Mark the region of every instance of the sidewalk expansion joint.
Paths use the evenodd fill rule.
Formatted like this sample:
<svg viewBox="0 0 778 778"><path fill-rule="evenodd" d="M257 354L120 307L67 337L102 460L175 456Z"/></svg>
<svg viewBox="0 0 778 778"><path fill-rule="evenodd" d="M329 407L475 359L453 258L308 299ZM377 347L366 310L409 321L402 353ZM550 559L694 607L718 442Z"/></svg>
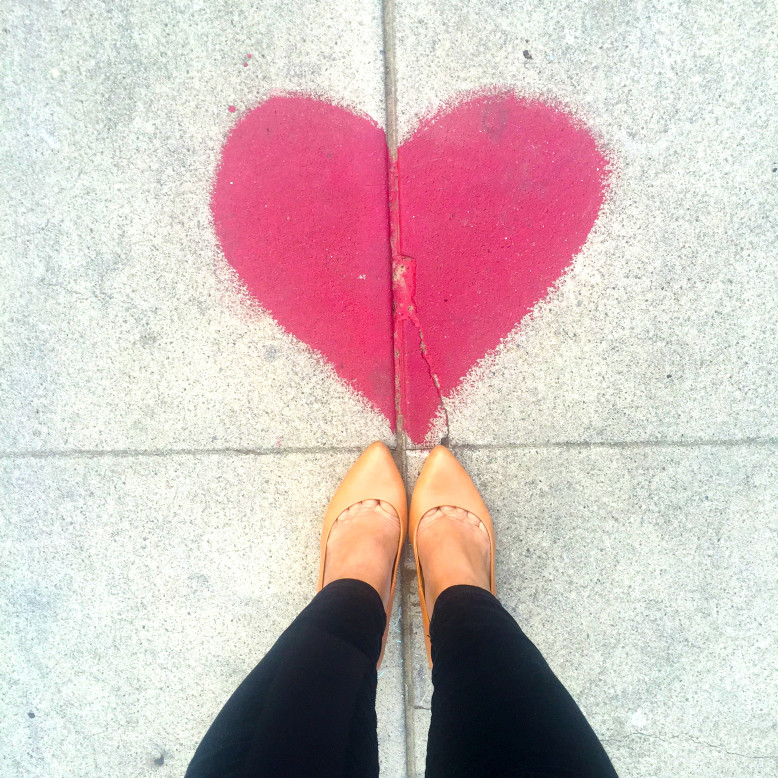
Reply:
<svg viewBox="0 0 778 778"><path fill-rule="evenodd" d="M55 449L6 451L0 452L0 460L32 459L127 458L189 456L221 456L225 455L248 456L320 455L325 454L360 454L364 449L364 445L263 448L248 448L234 447L212 448L150 449ZM734 447L778 447L778 438L744 438L738 439L661 440L633 441L546 441L514 443L449 443L449 448L455 451L495 451L561 449L616 449ZM407 457L408 452L429 452L432 446L409 447L405 436L398 433L398 444L394 451L395 458L406 483L408 474Z"/></svg>
<svg viewBox="0 0 778 778"><path fill-rule="evenodd" d="M394 0L382 0L382 17L386 126L386 136L388 148L387 193L389 209L388 229L390 248L390 277L394 277L394 261L400 246L399 225L399 195L396 164L398 144L397 131L396 73L394 11ZM406 574L406 564L401 564L398 569L400 596L402 649L401 654L401 673L403 681L405 761L405 774L407 778L416 778L414 717L413 704L415 697L413 683L412 621L410 607L410 588L412 579ZM394 348L394 379L397 447L395 451L395 457L404 482L408 483L407 435L404 429L402 399L404 386L402 372L403 341L397 325L394 281L391 287ZM402 554L404 559L408 552L407 542Z"/></svg>

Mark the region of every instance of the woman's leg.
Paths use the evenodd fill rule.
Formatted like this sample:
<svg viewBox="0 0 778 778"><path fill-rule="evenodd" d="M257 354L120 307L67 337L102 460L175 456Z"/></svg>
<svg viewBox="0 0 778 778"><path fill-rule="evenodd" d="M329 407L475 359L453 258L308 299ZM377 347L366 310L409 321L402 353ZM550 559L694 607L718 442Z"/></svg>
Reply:
<svg viewBox="0 0 778 778"><path fill-rule="evenodd" d="M386 619L384 604L377 590L362 580L347 578L331 581L310 602L228 700L199 745L187 771L186 778L244 778L266 776L281 778L320 776L366 778L379 775L375 704L377 675L376 670Z"/></svg>
<svg viewBox="0 0 778 778"><path fill-rule="evenodd" d="M536 778L615 778L615 772L603 748L578 706L512 617L489 591L473 585L453 585L442 591L435 602L430 628L433 664L432 722L429 731L426 778L529 776Z"/></svg>

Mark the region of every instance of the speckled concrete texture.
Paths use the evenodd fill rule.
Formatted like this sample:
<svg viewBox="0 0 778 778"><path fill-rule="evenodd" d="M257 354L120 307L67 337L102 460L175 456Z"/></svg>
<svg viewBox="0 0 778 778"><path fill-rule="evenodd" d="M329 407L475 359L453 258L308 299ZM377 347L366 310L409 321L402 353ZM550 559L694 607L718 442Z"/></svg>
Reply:
<svg viewBox="0 0 778 778"><path fill-rule="evenodd" d="M322 94L384 123L384 90L380 4L371 0L357 3L319 2L114 3L14 2L4 12L3 131L0 137L2 249L0 376L0 447L17 451L63 449L274 448L367 444L376 438L391 439L388 423L337 380L331 368L240 295L234 275L215 242L209 206L210 188L224 139L239 114L277 89Z"/></svg>
<svg viewBox="0 0 778 778"><path fill-rule="evenodd" d="M226 455L17 459L0 463L0 531L0 586L4 594L0 608L0 772L4 776L181 776L200 739L230 694L316 592L321 518L334 488L354 459L347 454L243 456ZM379 681L377 704L382 775L403 775L405 756L399 610L396 606Z"/></svg>
<svg viewBox="0 0 778 778"><path fill-rule="evenodd" d="M218 247L211 220L210 189L227 133L242 114L276 92L303 92L359 112L386 129L391 144L407 140L423 118L466 93L498 89L549 102L585 123L614 164L609 193L587 242L555 289L447 399L450 441L492 508L498 535L499 595L582 707L624 778L764 778L778 774L776 584L778 389L778 123L778 19L770 2L499 1L373 0L74 3L12 0L4 5L0 91L0 588L0 776L181 776L195 747L223 702L315 592L320 521L333 489L363 446L377 438L395 444L411 485L424 459L317 356L248 299ZM378 699L382 776L422 776L430 695L412 556L406 553Z"/></svg>
<svg viewBox="0 0 778 778"><path fill-rule="evenodd" d="M454 451L478 485L493 516L497 541L496 575L499 598L539 649L583 710L607 750L621 778L689 776L768 777L778 770L778 739L775 700L778 696L778 635L775 622L778 550L775 544L778 450L775 446L727 446L589 446ZM414 661L411 673L416 775L423 774L431 689L414 583L411 638ZM412 479L418 473L425 455L413 452L408 461Z"/></svg>
<svg viewBox="0 0 778 778"><path fill-rule="evenodd" d="M758 0L688 4L670 0L651 2L452 2L448 0L397 0L395 5L397 118L400 142L413 132L420 118L470 90L499 87L547 100L577 115L599 138L616 165L609 199L573 267L530 320L508 337L497 355L475 370L461 391L449 400L451 442L477 443L621 440L712 440L774 437L778 429L778 266L775 261L778 225L773 217L778 207L778 61L775 56L776 9Z"/></svg>

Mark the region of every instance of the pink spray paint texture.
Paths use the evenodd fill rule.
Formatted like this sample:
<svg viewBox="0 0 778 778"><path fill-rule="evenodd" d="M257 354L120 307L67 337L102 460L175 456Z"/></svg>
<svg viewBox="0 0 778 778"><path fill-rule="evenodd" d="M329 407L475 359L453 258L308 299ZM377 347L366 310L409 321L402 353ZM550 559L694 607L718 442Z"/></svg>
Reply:
<svg viewBox="0 0 778 778"><path fill-rule="evenodd" d="M434 417L471 367L489 352L543 299L583 246L602 206L608 184L608 162L589 130L557 108L504 92L474 96L425 120L401 146L390 170L384 131L369 118L304 95L274 96L240 118L225 142L211 200L216 232L225 256L247 288L278 323L328 360L343 381L360 393L395 425L395 368L404 430L412 442L423 443Z"/></svg>

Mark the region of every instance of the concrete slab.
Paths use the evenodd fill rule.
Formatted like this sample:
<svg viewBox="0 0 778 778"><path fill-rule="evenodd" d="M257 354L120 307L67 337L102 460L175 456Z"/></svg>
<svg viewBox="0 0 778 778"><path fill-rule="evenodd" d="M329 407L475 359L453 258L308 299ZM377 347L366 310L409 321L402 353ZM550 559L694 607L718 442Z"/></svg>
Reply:
<svg viewBox="0 0 778 778"><path fill-rule="evenodd" d="M614 446L523 449L456 450L457 455L473 476L493 514L497 537L497 595L539 649L586 714L622 778L740 776L767 778L778 770L778 734L775 727L775 700L778 696L778 635L775 622L778 557L775 544L778 452L775 446ZM423 773L431 691L414 582L410 600L414 665L410 672L416 776ZM425 455L413 451L408 459L411 478L416 477Z"/></svg>
<svg viewBox="0 0 778 778"><path fill-rule="evenodd" d="M315 592L320 524L329 496L353 459L346 454L246 456L228 455L22 459L0 461L0 585L4 594L0 608L0 771L3 776L181 776L201 737L228 696ZM378 709L382 775L404 775L405 751L399 613L396 609L379 684Z"/></svg>
<svg viewBox="0 0 778 778"><path fill-rule="evenodd" d="M4 17L3 132L0 138L2 249L0 376L0 448L13 451L67 449L261 448L362 445L391 435L387 421L335 378L333 370L241 296L235 275L220 252L211 224L210 189L225 136L240 115L278 89L319 94L384 123L384 91L380 2L264 2L73 4L57 1L8 4Z"/></svg>
<svg viewBox="0 0 778 778"><path fill-rule="evenodd" d="M375 439L393 440L388 422L339 380L333 367L280 327L243 292L215 237L208 200L223 141L239 116L278 90L322 96L385 127L381 2L137 3L96 7L53 1L9 5L3 90L0 322L0 552L6 597L0 613L2 775L179 775L221 703L313 593L322 510L357 449ZM450 437L493 508L499 537L498 575L501 597L581 704L623 776L767 776L776 773L775 527L775 439L778 432L778 270L776 262L778 64L772 55L775 30L759 1L689 7L676 1L534 4L395 1L388 6L397 36L394 57L399 141L408 141L421 118L472 90L503 89L551 103L587 126L614 164L610 192L584 248L549 296L446 396ZM430 693L410 555L403 566L413 662L402 674L399 607L379 687L379 734L383 775L422 775ZM437 355L419 350L416 368L423 373ZM415 764L405 767L406 721ZM424 454L410 453L410 475L418 471ZM611 441L601 446L555 445L572 441Z"/></svg>
<svg viewBox="0 0 778 778"><path fill-rule="evenodd" d="M586 244L556 288L486 362L475 367L460 390L447 393L452 442L489 443L624 440L712 440L775 437L778 426L775 373L778 366L778 268L774 260L778 226L773 216L778 206L778 127L774 120L778 102L778 62L774 55L775 19L759 1L689 5L670 0L639 4L628 2L453 3L448 0L399 0L395 3L397 116L400 143L409 140L420 120L472 90L505 89L561 107L589 127L613 162L612 189ZM452 287L472 284L486 254L473 255L473 274L451 279ZM450 334L455 347L463 332Z"/></svg>

